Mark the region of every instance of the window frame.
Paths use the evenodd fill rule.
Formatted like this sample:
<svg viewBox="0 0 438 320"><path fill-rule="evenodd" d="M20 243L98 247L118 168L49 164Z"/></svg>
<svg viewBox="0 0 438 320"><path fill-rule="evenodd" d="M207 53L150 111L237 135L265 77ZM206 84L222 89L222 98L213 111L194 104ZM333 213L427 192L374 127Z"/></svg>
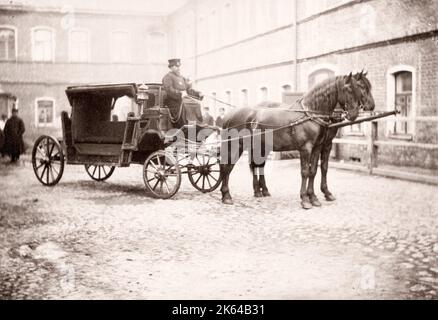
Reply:
<svg viewBox="0 0 438 320"><path fill-rule="evenodd" d="M69 29L68 52L69 60L70 63L90 63L91 59L91 33L89 29L81 28L73 28ZM87 35L87 57L86 61L76 61L72 59L72 50L71 52L72 46L72 33L75 32L85 32Z"/></svg>
<svg viewBox="0 0 438 320"><path fill-rule="evenodd" d="M260 85L258 88L258 90L257 103L261 103L267 101L269 101L270 97L270 95L271 91L269 86L267 85ZM264 100L261 99L263 98L262 96L263 92L262 89L266 89L266 99Z"/></svg>
<svg viewBox="0 0 438 320"><path fill-rule="evenodd" d="M406 117L398 117L399 120L405 119L407 124L407 129L408 133L397 133L393 131L393 129L396 121L388 119L386 123L386 130L385 130L387 137L394 139L401 140L405 140L409 141L414 139L415 134L416 130L416 123L415 119L417 115L417 102L416 98L417 92L417 72L416 68L410 65L405 65L401 64L390 67L387 71L386 76L387 85L386 90L387 94L386 101L386 107L388 111L393 111L395 107L396 93L396 75L402 72L410 72L412 76L411 108L411 114Z"/></svg>
<svg viewBox="0 0 438 320"><path fill-rule="evenodd" d="M17 61L18 59L18 28L12 25L0 25L0 29L6 29L13 30L14 32L15 50L15 57L14 59L10 59L9 57L6 59L0 59L0 61Z"/></svg>
<svg viewBox="0 0 438 320"><path fill-rule="evenodd" d="M37 97L35 100L35 105L34 109L35 117L35 125L37 128L42 127L51 127L55 126L56 112L56 99L52 97ZM50 123L39 123L38 114L38 102L40 102L41 101L51 101L53 104L53 115L52 122Z"/></svg>
<svg viewBox="0 0 438 320"><path fill-rule="evenodd" d="M51 63L55 62L56 42L56 31L54 28L47 26L38 26L31 28L31 45L32 61L35 62L48 63L52 62ZM50 31L51 35L51 59L47 60L37 60L35 56L36 52L35 51L35 32L39 30L43 30Z"/></svg>
<svg viewBox="0 0 438 320"><path fill-rule="evenodd" d="M239 93L239 105L242 107L246 107L250 105L249 88L247 87L242 87L244 88L240 88ZM245 101L243 101L243 96L242 96L245 91L246 94L246 104L244 104Z"/></svg>
<svg viewBox="0 0 438 320"><path fill-rule="evenodd" d="M126 29L115 29L110 31L110 35L111 59L111 63L118 64L127 64L132 63L132 35L130 31ZM117 33L126 33L127 35L128 43L129 47L128 54L126 61L124 60L120 61L116 61L114 54L116 46L113 35L113 34Z"/></svg>

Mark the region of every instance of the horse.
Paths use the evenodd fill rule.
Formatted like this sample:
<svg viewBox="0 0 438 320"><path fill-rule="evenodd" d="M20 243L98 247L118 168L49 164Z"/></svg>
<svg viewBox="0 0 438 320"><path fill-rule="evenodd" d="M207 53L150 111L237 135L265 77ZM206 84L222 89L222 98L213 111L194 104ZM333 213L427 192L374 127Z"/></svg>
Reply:
<svg viewBox="0 0 438 320"><path fill-rule="evenodd" d="M329 191L327 183L327 177L329 157L332 149L333 141L337 134L339 128L329 128L325 138L323 142L320 159L321 159L320 168L321 166L321 183L320 188L325 197L326 201L335 201L336 199L330 191ZM372 85L367 77L367 72L362 71L362 72L355 74L354 77L358 84L359 88L362 92L363 96L367 98L363 101L364 111L373 111L375 107L375 103L372 95L371 94ZM341 119L332 119L333 122L339 122Z"/></svg>
<svg viewBox="0 0 438 320"><path fill-rule="evenodd" d="M269 151L289 151L296 150L300 151L301 173L302 180L300 192L301 204L304 209L310 209L313 204L317 205L318 201L313 189L313 182L328 123L324 119L329 119L332 115L335 107L339 104L346 113L347 120L354 121L359 114L364 98L356 80L351 73L347 76L338 76L327 79L316 85L291 108L287 109L269 108L258 109L247 107L241 108L225 116L222 133L221 158L220 169L222 181L221 191L223 204L233 204L228 185L230 176L235 164L242 154L244 150L250 148L249 153L253 175L253 185L255 197L270 196L263 173L257 178L255 169L263 170ZM262 132L263 138L265 138L270 129L272 136L272 142L262 138L260 147L261 155L255 162L254 133L256 129ZM230 130L252 132L249 136L227 139L230 135ZM237 141L237 147L231 144ZM246 139L250 139L251 143L247 143Z"/></svg>

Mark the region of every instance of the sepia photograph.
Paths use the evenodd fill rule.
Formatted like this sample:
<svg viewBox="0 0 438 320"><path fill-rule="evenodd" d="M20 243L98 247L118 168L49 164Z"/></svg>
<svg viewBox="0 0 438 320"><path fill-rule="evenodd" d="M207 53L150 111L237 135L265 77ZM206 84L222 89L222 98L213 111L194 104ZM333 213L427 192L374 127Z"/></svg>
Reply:
<svg viewBox="0 0 438 320"><path fill-rule="evenodd" d="M168 316L261 316L267 313L263 300L438 300L438 0L0 0L0 300L240 300L242 304L217 304L214 308L177 303L166 311Z"/></svg>

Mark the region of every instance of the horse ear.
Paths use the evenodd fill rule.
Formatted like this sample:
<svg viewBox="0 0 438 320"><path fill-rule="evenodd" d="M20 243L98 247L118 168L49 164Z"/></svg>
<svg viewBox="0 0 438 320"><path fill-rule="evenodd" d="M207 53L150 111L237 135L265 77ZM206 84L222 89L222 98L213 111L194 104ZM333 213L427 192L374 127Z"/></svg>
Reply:
<svg viewBox="0 0 438 320"><path fill-rule="evenodd" d="M366 77L368 73L368 71L367 71L363 73L363 76Z"/></svg>
<svg viewBox="0 0 438 320"><path fill-rule="evenodd" d="M351 71L350 74L347 76L346 83L350 83L352 79L353 76Z"/></svg>

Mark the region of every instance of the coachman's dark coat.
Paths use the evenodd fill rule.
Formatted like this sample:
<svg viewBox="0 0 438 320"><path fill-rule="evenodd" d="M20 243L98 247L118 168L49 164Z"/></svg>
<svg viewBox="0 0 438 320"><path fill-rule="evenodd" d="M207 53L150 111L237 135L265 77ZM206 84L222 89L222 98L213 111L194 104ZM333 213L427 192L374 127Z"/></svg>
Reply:
<svg viewBox="0 0 438 320"><path fill-rule="evenodd" d="M25 147L23 139L23 135L25 131L25 126L23 120L17 116L13 116L7 120L4 130L5 143L3 151L6 154L11 155L19 155L25 152Z"/></svg>

